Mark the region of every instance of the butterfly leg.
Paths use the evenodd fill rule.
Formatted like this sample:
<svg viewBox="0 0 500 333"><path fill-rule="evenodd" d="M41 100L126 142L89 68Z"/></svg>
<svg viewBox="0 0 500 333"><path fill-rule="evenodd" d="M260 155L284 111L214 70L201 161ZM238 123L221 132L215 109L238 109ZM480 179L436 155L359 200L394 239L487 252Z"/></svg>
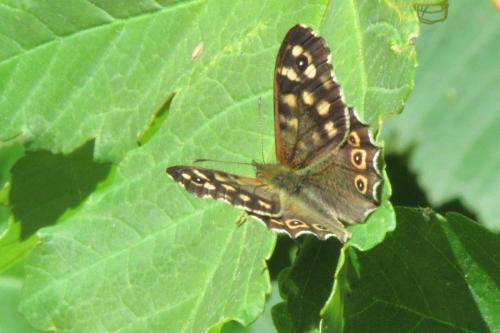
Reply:
<svg viewBox="0 0 500 333"><path fill-rule="evenodd" d="M239 216L235 222L238 227L242 226L246 221L248 217L248 215L244 210Z"/></svg>

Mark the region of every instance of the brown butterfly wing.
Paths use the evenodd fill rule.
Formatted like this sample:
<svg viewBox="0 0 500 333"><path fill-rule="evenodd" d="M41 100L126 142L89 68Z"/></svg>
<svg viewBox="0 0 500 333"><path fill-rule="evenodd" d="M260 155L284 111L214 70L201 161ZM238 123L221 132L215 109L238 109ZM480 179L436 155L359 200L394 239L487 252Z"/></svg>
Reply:
<svg viewBox="0 0 500 333"><path fill-rule="evenodd" d="M295 168L300 168L313 163L334 149L344 141L347 135L349 124L348 110L344 101L340 86L335 82L330 61L330 52L323 39L318 36L310 29L302 25L297 25L290 29L283 41L278 54L275 71L274 97L275 121L275 133L276 153L279 163Z"/></svg>
<svg viewBox="0 0 500 333"><path fill-rule="evenodd" d="M346 141L340 148L338 153L332 155L331 159L324 169L305 171L305 181L308 185L318 189L321 194L321 199L327 207L332 207L335 216L341 221L352 224L362 222L375 209L379 206L382 177L378 165L379 161L380 149L374 142L368 126L362 123L352 108L349 108L351 122L349 134Z"/></svg>
<svg viewBox="0 0 500 333"><path fill-rule="evenodd" d="M267 216L254 213L248 212L249 215L264 223L268 228L277 232L286 234L292 238L296 238L304 234L310 234L314 235L321 240L325 240L331 237L337 237L343 244L350 238L350 233L345 229L341 223L335 220L324 221L318 220L311 221L310 217L306 219L304 215L296 212L285 211L282 216Z"/></svg>
<svg viewBox="0 0 500 333"><path fill-rule="evenodd" d="M238 208L261 215L275 216L279 216L281 213L279 194L271 192L260 180L205 168L198 168L190 166L174 166L168 168L166 171L169 176L188 191L202 198L209 197L224 201Z"/></svg>

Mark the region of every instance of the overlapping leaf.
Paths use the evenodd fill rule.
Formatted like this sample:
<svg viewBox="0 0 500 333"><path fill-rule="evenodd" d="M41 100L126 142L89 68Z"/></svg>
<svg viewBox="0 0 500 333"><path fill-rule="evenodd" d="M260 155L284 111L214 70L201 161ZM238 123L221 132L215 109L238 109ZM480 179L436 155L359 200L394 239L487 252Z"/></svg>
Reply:
<svg viewBox="0 0 500 333"><path fill-rule="evenodd" d="M494 172L500 168L497 139L500 128L500 123L497 92L500 88L500 69L497 56L500 52L500 22L497 11L490 2L461 1L451 3L447 20L439 24L424 27L422 38L417 41L420 67L417 76L416 88L403 115L388 122L386 128L388 148L402 152L411 150L410 167L418 175L418 179L432 204L436 206L458 198L472 211L477 214L481 222L493 229L500 229L497 210L500 193L500 177Z"/></svg>

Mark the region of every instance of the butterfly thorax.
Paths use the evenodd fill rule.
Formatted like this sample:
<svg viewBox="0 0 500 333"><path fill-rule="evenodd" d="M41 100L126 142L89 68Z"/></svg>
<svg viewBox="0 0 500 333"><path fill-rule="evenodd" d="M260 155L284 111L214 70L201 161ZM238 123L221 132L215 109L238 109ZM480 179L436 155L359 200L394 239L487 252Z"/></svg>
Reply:
<svg viewBox="0 0 500 333"><path fill-rule="evenodd" d="M301 184L301 178L293 170L286 166L275 164L264 164L254 163L256 171L256 177L272 188L278 190L285 192L291 195L297 194L300 192Z"/></svg>
<svg viewBox="0 0 500 333"><path fill-rule="evenodd" d="M326 226L330 226L333 220L337 218L337 213L326 202L319 188L310 182L309 175L301 170L295 170L287 166L274 164L262 164L254 163L256 170L256 177L268 187L271 191L279 193L281 209L282 214L293 213L294 216L300 219L312 219L315 221L319 221Z"/></svg>

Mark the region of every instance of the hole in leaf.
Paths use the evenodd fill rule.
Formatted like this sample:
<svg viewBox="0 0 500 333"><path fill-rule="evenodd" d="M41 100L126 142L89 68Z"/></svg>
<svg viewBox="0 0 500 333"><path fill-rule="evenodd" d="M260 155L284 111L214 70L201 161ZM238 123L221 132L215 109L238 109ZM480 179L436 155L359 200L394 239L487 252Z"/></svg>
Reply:
<svg viewBox="0 0 500 333"><path fill-rule="evenodd" d="M172 93L168 95L158 109L154 111L144 128L137 136L137 144L140 146L146 144L156 133L165 121L168 115L168 111L170 108L171 103L176 93Z"/></svg>

